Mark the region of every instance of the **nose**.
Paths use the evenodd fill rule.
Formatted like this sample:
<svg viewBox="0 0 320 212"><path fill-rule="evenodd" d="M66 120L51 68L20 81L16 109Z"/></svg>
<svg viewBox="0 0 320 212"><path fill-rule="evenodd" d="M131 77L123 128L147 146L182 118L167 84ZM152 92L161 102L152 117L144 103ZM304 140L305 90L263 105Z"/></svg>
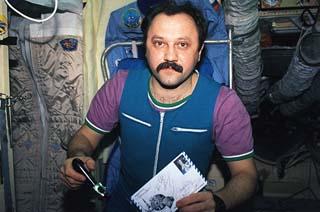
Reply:
<svg viewBox="0 0 320 212"><path fill-rule="evenodd" d="M177 56L177 52L175 48L173 47L175 46L168 46L165 53L165 57L164 59L165 61L169 61L176 62L178 57Z"/></svg>

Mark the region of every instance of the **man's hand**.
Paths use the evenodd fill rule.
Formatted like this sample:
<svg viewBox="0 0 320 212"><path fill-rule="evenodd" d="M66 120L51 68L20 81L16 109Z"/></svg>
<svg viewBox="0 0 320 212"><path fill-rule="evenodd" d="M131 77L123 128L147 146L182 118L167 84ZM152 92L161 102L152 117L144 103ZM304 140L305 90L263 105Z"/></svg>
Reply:
<svg viewBox="0 0 320 212"><path fill-rule="evenodd" d="M59 172L59 176L63 183L65 185L70 189L74 190L79 189L86 179L85 176L80 173L79 173L73 169L72 164L73 159L78 158L82 160L89 171L91 171L95 169L95 162L92 158L88 157L74 157L66 159L63 166L62 165Z"/></svg>
<svg viewBox="0 0 320 212"><path fill-rule="evenodd" d="M213 199L212 193L207 191L203 191L203 192L194 193L177 201L176 205L179 209L180 212L214 212L215 207L215 203Z"/></svg>
<svg viewBox="0 0 320 212"><path fill-rule="evenodd" d="M85 176L73 169L72 162L76 157L83 161L89 172L95 169L95 161L87 155L92 155L93 151L97 146L103 135L96 132L85 125L83 125L74 136L70 142L68 146L67 158L62 166L59 171L59 176L62 181L68 188L73 190L77 189L85 182L86 178Z"/></svg>

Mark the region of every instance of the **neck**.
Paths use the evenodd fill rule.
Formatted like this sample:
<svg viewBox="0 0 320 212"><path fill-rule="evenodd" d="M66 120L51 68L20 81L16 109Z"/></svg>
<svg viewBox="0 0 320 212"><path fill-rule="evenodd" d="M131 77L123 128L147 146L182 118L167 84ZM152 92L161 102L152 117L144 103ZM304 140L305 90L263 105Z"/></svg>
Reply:
<svg viewBox="0 0 320 212"><path fill-rule="evenodd" d="M198 78L198 74L192 74L185 82L176 88L172 89L169 89L162 87L154 77L151 77L150 84L150 91L152 95L158 102L166 104L170 104L175 103L191 95L195 87Z"/></svg>

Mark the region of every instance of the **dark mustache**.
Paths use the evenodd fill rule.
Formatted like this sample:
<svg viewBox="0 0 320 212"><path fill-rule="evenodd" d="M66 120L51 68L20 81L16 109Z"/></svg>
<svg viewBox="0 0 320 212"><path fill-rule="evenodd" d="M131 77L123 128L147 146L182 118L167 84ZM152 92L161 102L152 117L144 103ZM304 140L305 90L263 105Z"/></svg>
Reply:
<svg viewBox="0 0 320 212"><path fill-rule="evenodd" d="M160 64L159 64L156 69L157 72L160 72L161 69L171 68L177 72L182 73L183 69L183 67L174 62L164 62Z"/></svg>

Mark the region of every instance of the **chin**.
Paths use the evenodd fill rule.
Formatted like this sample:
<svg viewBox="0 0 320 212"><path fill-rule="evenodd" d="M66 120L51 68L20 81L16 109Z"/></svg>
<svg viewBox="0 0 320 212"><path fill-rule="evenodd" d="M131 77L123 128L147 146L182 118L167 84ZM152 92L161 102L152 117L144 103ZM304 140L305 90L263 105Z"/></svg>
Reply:
<svg viewBox="0 0 320 212"><path fill-rule="evenodd" d="M163 85L162 83L162 87L166 89L174 89L178 87L180 86L175 84L176 85Z"/></svg>
<svg viewBox="0 0 320 212"><path fill-rule="evenodd" d="M174 89L180 86L183 82L177 83L166 83L160 82L160 84L163 88L170 89Z"/></svg>

